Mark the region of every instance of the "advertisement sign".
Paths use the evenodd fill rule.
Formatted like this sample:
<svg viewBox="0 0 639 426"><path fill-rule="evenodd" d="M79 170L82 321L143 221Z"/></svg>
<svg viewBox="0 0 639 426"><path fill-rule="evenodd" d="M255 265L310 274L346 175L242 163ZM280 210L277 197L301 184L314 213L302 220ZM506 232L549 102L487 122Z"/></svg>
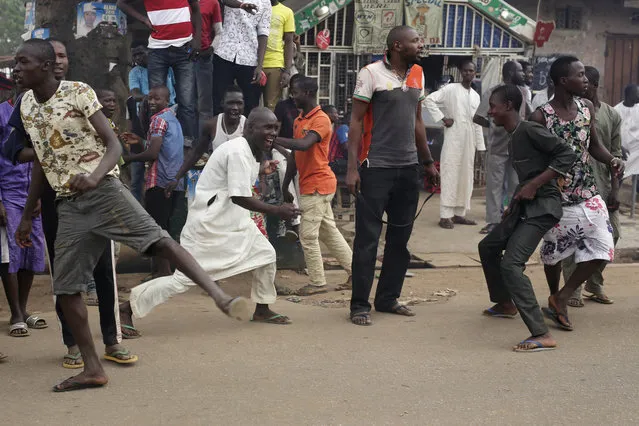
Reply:
<svg viewBox="0 0 639 426"><path fill-rule="evenodd" d="M500 24L529 41L533 41L536 23L525 15L502 0L469 0L470 4Z"/></svg>
<svg viewBox="0 0 639 426"><path fill-rule="evenodd" d="M423 41L426 46L437 45L441 44L443 24L443 0L405 0L406 24L416 29L419 34L423 36Z"/></svg>
<svg viewBox="0 0 639 426"><path fill-rule="evenodd" d="M76 38L85 37L101 23L116 25L119 34L126 35L126 15L113 4L97 2L82 2L77 5Z"/></svg>
<svg viewBox="0 0 639 426"><path fill-rule="evenodd" d="M386 40L390 29L403 23L403 19L404 5L402 0L355 0L355 23L353 43L354 54L382 54L386 48Z"/></svg>
<svg viewBox="0 0 639 426"><path fill-rule="evenodd" d="M316 37L316 45L319 49L323 50L327 50L330 45L331 40L330 39L330 32L327 28L323 30L319 31Z"/></svg>
<svg viewBox="0 0 639 426"><path fill-rule="evenodd" d="M302 34L311 28L315 27L320 22L332 15L353 1L354 0L317 0L309 2L306 7L295 13L296 30L296 34Z"/></svg>

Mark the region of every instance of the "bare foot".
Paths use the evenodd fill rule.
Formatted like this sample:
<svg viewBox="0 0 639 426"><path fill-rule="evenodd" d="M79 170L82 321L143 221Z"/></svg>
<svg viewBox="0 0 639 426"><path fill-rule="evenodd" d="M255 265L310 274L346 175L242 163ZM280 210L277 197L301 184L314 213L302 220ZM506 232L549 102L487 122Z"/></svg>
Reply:
<svg viewBox="0 0 639 426"><path fill-rule="evenodd" d="M83 372L78 375L67 379L52 388L54 392L64 392L105 386L108 382L108 377L104 374L91 375L87 372Z"/></svg>
<svg viewBox="0 0 639 426"><path fill-rule="evenodd" d="M219 305L217 307L230 317L240 321L247 320L249 317L249 311L248 302L245 298L241 297L231 298L229 296L229 300L221 306Z"/></svg>

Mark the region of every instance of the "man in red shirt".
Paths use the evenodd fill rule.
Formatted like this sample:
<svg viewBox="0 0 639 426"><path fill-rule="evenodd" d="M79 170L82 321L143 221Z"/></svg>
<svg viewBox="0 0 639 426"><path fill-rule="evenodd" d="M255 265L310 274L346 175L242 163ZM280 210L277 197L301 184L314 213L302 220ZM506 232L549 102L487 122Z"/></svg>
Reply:
<svg viewBox="0 0 639 426"><path fill-rule="evenodd" d="M283 185L285 202L291 202L293 198L288 189L295 174L299 171L300 205L302 212L300 231L300 241L304 252L310 283L298 291L297 295L308 295L326 292L326 282L320 245L320 239L348 274L350 283L352 255L351 249L336 226L331 205L336 190L337 180L329 165L328 158L329 145L332 134L332 125L330 119L316 103L318 84L313 78L301 77L291 85L291 95L297 107L303 111L294 122L294 139L278 137L275 143L285 148L295 150L295 154L287 164L287 170Z"/></svg>
<svg viewBox="0 0 639 426"><path fill-rule="evenodd" d="M173 69L176 79L176 92L177 102L179 106L178 117L184 133L184 143L186 147L191 147L197 136L196 109L196 95L193 83L195 71L193 62L199 55L202 39L202 20L200 10L200 2L196 0L144 0L145 15L139 12L133 7L135 0L118 0L117 5L123 12L145 24L151 31L148 42L149 53L148 58L149 86L151 88L165 85L169 68Z"/></svg>
<svg viewBox="0 0 639 426"><path fill-rule="evenodd" d="M199 123L199 134L204 123L209 119L213 117L213 69L212 58L213 50L212 45L215 38L219 37L222 31L222 18L220 5L218 0L200 0L200 9L202 20L201 49L198 60L195 65L196 82L198 99Z"/></svg>

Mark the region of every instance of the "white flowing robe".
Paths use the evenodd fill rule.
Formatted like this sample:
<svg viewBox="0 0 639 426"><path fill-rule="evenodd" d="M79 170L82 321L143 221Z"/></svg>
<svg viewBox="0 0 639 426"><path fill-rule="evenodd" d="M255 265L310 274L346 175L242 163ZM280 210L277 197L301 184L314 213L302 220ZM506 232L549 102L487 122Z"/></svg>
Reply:
<svg viewBox="0 0 639 426"><path fill-rule="evenodd" d="M463 207L468 211L470 207L470 201L473 189L475 151L485 151L482 127L473 123L473 118L480 104L480 95L472 89L465 89L461 83L452 83L429 95L424 102L425 106L435 122L439 121L444 118L451 118L455 121L451 127L444 130L444 142L440 162L441 192L441 205L448 207Z"/></svg>
<svg viewBox="0 0 639 426"><path fill-rule="evenodd" d="M203 170L196 187L194 200L189 209L187 220L180 238L180 243L201 265L213 280L219 280L255 269L276 262L275 251L266 237L261 233L251 217L249 211L233 203L232 197L252 197L252 187L258 176L259 166L246 139L239 137L223 144L214 151Z"/></svg>
<svg viewBox="0 0 639 426"><path fill-rule="evenodd" d="M639 175L639 103L631 108L620 103L613 108L620 114L622 119L621 130L621 134L622 146L630 152L626 163L625 176Z"/></svg>

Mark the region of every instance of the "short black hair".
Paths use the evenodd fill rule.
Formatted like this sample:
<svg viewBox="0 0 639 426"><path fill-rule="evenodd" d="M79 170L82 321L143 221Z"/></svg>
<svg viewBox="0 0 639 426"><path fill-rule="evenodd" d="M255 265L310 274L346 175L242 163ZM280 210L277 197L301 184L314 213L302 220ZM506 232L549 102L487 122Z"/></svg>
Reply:
<svg viewBox="0 0 639 426"><path fill-rule="evenodd" d="M291 86L298 81L300 78L305 77L304 74L298 73L290 77L289 82L289 87L293 87Z"/></svg>
<svg viewBox="0 0 639 426"><path fill-rule="evenodd" d="M387 39L387 47L389 51L392 50L393 46L396 41L400 41L404 33L409 30L414 30L414 28L404 25L400 25L402 26L397 26L391 29L388 34Z"/></svg>
<svg viewBox="0 0 639 426"><path fill-rule="evenodd" d="M598 86L600 81L600 74L598 70L595 67L591 66L585 66L585 74L590 83L591 83L595 86Z"/></svg>
<svg viewBox="0 0 639 426"><path fill-rule="evenodd" d="M223 99L225 98L228 93L239 93L243 95L243 91L242 90L239 86L235 85L232 85L228 87L227 88L224 92Z"/></svg>
<svg viewBox="0 0 639 426"><path fill-rule="evenodd" d="M52 45L48 40L38 39L29 39L22 43L22 48L27 48L32 53L39 59L43 61L50 61L55 63L56 59L56 55Z"/></svg>
<svg viewBox="0 0 639 426"><path fill-rule="evenodd" d="M529 62L525 60L520 60L518 61L524 70L529 67L532 67L532 64Z"/></svg>
<svg viewBox="0 0 639 426"><path fill-rule="evenodd" d="M624 89L624 99L626 99L631 97L637 92L635 92L637 89L637 85L635 84L628 84Z"/></svg>
<svg viewBox="0 0 639 426"><path fill-rule="evenodd" d="M502 77L505 77L510 75L514 75L517 69L517 62L513 60L508 60L510 61L505 62L502 67Z"/></svg>
<svg viewBox="0 0 639 426"><path fill-rule="evenodd" d="M336 106L332 105L333 104L330 104L322 106L322 110L323 112L328 114L329 112L333 110L337 111L337 110Z"/></svg>
<svg viewBox="0 0 639 426"><path fill-rule="evenodd" d="M463 59L465 60L461 61L457 68L461 71L465 65L470 64L472 64L475 68L476 70L476 65L473 60L469 59Z"/></svg>
<svg viewBox="0 0 639 426"><path fill-rule="evenodd" d="M295 83L302 91L313 94L313 95L317 94L318 90L318 84L316 79L304 76L299 78L299 80Z"/></svg>
<svg viewBox="0 0 639 426"><path fill-rule="evenodd" d="M578 57L572 56L561 56L552 63L549 71L549 75L553 82L555 86L558 86L561 78L568 77L570 74L572 64L579 61Z"/></svg>
<svg viewBox="0 0 639 426"><path fill-rule="evenodd" d="M95 92L98 97L100 97L106 93L104 92L110 92L114 94L115 96L115 91L109 88L101 87L96 89L95 88Z"/></svg>
<svg viewBox="0 0 639 426"><path fill-rule="evenodd" d="M491 96L499 96L502 101L507 102L511 102L514 110L519 111L523 102L523 96L518 86L510 84L499 86L493 90Z"/></svg>

